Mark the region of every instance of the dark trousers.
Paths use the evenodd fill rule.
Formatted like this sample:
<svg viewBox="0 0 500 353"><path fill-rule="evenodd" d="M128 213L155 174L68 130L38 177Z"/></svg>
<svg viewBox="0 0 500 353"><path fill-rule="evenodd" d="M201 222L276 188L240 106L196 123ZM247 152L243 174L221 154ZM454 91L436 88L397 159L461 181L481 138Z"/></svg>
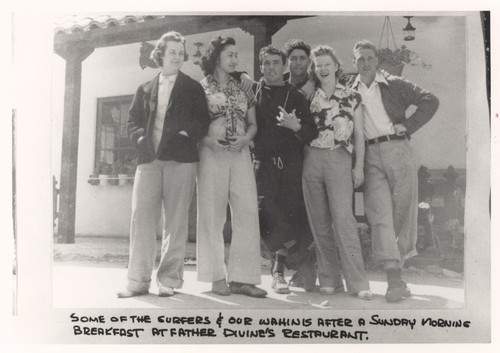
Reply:
<svg viewBox="0 0 500 353"><path fill-rule="evenodd" d="M269 251L275 251L293 243L293 249L306 249L311 244L312 239L304 203L302 188L302 177L303 159L302 155L280 155L267 156L259 159L260 164L257 174L257 184L259 199L259 214L261 237ZM300 261L300 254L296 260Z"/></svg>

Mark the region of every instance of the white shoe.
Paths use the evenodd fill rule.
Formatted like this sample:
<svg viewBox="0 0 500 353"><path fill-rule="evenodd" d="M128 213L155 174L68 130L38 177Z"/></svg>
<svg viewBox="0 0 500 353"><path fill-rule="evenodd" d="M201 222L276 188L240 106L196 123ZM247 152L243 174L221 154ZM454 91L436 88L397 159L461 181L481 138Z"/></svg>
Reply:
<svg viewBox="0 0 500 353"><path fill-rule="evenodd" d="M357 295L358 299L367 300L371 300L373 297L373 295L371 291L369 290L363 290L357 293Z"/></svg>
<svg viewBox="0 0 500 353"><path fill-rule="evenodd" d="M166 287L166 286L159 285L159 289L158 294L159 297L166 297L173 296L175 293L174 288L170 287Z"/></svg>
<svg viewBox="0 0 500 353"><path fill-rule="evenodd" d="M276 294L286 294L290 293L289 286L285 279L283 274L278 272L273 273L273 279L272 288Z"/></svg>

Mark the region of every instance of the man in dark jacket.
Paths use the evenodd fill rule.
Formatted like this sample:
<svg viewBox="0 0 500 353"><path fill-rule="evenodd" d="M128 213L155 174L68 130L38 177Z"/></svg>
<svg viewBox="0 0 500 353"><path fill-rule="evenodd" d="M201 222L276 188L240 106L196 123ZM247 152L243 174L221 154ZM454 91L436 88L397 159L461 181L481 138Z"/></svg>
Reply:
<svg viewBox="0 0 500 353"><path fill-rule="evenodd" d="M410 136L431 119L438 109L439 101L433 94L402 78L390 75L377 69L378 63L377 48L367 40L356 43L353 50L355 66L359 75L348 83L362 95L364 130L366 146L364 170L365 174L365 212L371 228L374 260L382 263L387 275L388 287L385 297L388 302L395 302L412 295L401 276L401 268L406 259L416 255L418 201L417 196L417 173L412 150L409 142ZM416 110L407 118L406 111L410 105L417 106Z"/></svg>
<svg viewBox="0 0 500 353"><path fill-rule="evenodd" d="M194 192L198 158L197 142L206 135L209 123L208 109L204 92L200 84L180 71L182 65L187 59L184 39L178 32L168 32L161 37L152 53L152 57L161 69L161 73L152 80L139 86L129 111L128 130L130 138L137 145L138 165L135 177L132 200L132 215L130 233L130 256L128 270L128 285L125 291L117 293L118 297L124 298L147 294L150 286L151 276L156 256L156 228L160 219L162 207L164 218L161 258L156 277L160 296L170 296L174 294L174 288L181 288L183 281L183 265L188 229L188 210Z"/></svg>
<svg viewBox="0 0 500 353"><path fill-rule="evenodd" d="M307 100L296 88L283 80L283 73L286 57L283 52L271 46L261 48L259 57L261 70L265 78L256 86L256 108L258 132L254 140L255 146L255 156L259 163L257 174L257 183L260 200L260 213L261 235L266 246L273 252L274 262L272 271L273 277L273 288L276 293L284 294L290 292L284 276L284 267L288 250L310 234L310 230L304 205L301 182L304 145L317 137L317 130L310 114Z"/></svg>

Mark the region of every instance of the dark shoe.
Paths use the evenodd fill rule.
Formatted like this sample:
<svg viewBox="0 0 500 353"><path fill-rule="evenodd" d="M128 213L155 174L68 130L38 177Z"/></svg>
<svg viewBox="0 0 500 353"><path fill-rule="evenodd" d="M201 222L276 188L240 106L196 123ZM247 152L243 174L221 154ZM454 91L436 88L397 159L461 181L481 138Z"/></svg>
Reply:
<svg viewBox="0 0 500 353"><path fill-rule="evenodd" d="M289 286L284 277L283 273L277 272L276 271L273 275L273 280L272 287L275 293L280 294L286 294L290 293Z"/></svg>
<svg viewBox="0 0 500 353"><path fill-rule="evenodd" d="M296 272L292 277L289 282L289 286L294 287L304 288L307 292L311 292L316 290L317 273L316 273L314 252L308 250L301 253L307 253L303 257L299 263L298 268Z"/></svg>
<svg viewBox="0 0 500 353"><path fill-rule="evenodd" d="M118 298L128 298L145 295L149 293L148 290L136 291L125 290L120 292L119 292L116 294Z"/></svg>
<svg viewBox="0 0 500 353"><path fill-rule="evenodd" d="M303 282L303 287L307 292L311 292L315 290L316 288L317 275L315 267L313 263L301 267L302 278Z"/></svg>
<svg viewBox="0 0 500 353"><path fill-rule="evenodd" d="M213 293L220 296L228 296L232 293L231 292L229 288L225 279L223 279L212 283L212 293Z"/></svg>
<svg viewBox="0 0 500 353"><path fill-rule="evenodd" d="M387 302L392 303L402 300L411 296L411 292L404 281L401 281L401 283L399 287L393 288L388 288L386 293L385 296Z"/></svg>
<svg viewBox="0 0 500 353"><path fill-rule="evenodd" d="M301 275L300 271L297 271L292 277L289 282L289 286L291 287L304 288L304 280L302 274Z"/></svg>
<svg viewBox="0 0 500 353"><path fill-rule="evenodd" d="M267 292L265 290L255 287L255 285L247 284L243 283L231 282L229 285L230 292L233 294L241 294L252 297L257 298L263 298L267 296Z"/></svg>
<svg viewBox="0 0 500 353"><path fill-rule="evenodd" d="M335 285L335 292L336 294L341 293L347 292L346 291L346 289L342 281L340 284Z"/></svg>

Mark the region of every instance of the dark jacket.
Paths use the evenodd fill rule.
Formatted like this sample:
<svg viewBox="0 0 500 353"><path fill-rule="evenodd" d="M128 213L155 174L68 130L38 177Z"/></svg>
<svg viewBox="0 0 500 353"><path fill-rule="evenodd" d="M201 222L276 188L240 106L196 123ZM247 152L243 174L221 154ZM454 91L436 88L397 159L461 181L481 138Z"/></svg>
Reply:
<svg viewBox="0 0 500 353"><path fill-rule="evenodd" d="M128 135L137 148L138 164L149 163L157 159L166 161L173 160L178 162L189 163L198 161L197 142L206 135L210 121L207 103L203 89L199 83L183 73L179 72L171 93L166 113L161 140L156 155L153 147L152 135L156 113L158 98L159 75L152 80L140 85L135 95L129 111L128 128ZM184 129L189 137L179 134ZM145 137L137 144L141 136Z"/></svg>
<svg viewBox="0 0 500 353"><path fill-rule="evenodd" d="M260 81L256 89L256 112L258 131L254 140L255 148L255 153L258 158L275 154L301 154L305 145L317 137L318 133L316 125L310 113L309 107L309 103L303 95L292 85L287 82L282 86L267 86L264 81ZM295 109L297 118L301 120L301 129L296 133L287 128L276 126L278 122L276 118L280 112L278 106L282 107L289 113Z"/></svg>
<svg viewBox="0 0 500 353"><path fill-rule="evenodd" d="M410 135L414 133L429 121L435 114L439 106L439 102L438 98L428 91L401 77L391 75L384 71L382 72L388 84L380 83L380 87L383 104L386 111L393 124L399 123L405 126ZM353 87L357 75L342 77L340 81L345 82L347 86L357 89ZM414 113L406 118L406 111L410 105L415 105L417 108Z"/></svg>

